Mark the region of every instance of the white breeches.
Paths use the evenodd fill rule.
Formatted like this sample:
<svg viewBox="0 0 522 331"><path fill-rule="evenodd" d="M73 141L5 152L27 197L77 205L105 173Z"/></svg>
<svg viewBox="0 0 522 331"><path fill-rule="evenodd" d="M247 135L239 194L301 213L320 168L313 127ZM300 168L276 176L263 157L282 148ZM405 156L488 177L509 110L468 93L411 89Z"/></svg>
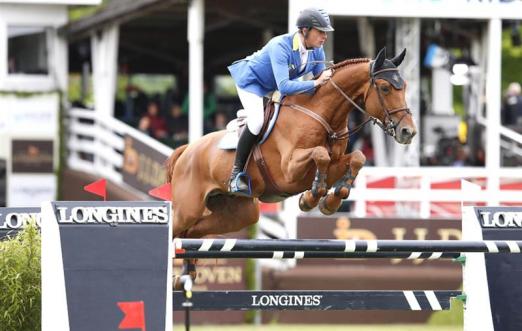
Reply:
<svg viewBox="0 0 522 331"><path fill-rule="evenodd" d="M257 136L261 131L264 119L264 111L263 98L255 94L240 88L236 85L237 92L244 109L247 117L247 126L251 133Z"/></svg>

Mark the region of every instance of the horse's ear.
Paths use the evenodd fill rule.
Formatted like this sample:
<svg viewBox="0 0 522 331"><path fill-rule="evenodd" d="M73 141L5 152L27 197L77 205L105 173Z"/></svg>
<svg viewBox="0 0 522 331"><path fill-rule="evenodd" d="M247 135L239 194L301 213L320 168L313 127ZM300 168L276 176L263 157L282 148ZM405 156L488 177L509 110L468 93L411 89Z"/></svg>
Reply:
<svg viewBox="0 0 522 331"><path fill-rule="evenodd" d="M381 68L386 58L386 47L383 47L378 53L375 59L375 62L373 66L373 70L377 70Z"/></svg>
<svg viewBox="0 0 522 331"><path fill-rule="evenodd" d="M397 67L402 63L405 57L406 53L406 48L404 48L402 52L398 55L390 60L393 64Z"/></svg>

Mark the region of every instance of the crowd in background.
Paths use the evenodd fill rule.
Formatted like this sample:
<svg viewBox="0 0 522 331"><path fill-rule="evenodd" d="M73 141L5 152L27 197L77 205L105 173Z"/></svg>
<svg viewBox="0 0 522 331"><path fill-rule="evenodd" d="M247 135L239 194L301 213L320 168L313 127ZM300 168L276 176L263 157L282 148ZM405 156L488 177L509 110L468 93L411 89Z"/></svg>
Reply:
<svg viewBox="0 0 522 331"><path fill-rule="evenodd" d="M116 101L115 116L119 119L152 137L174 148L182 145L188 143L189 122L188 115L189 107L188 94L179 93L174 89L170 89L162 94L157 93L151 96L143 92L138 88L131 86L127 88L125 100ZM203 107L204 133L225 129L226 125L233 117L235 112L231 111L231 107L227 105L227 101L218 104L216 96L212 92L205 89ZM237 101L231 103L236 103L238 109L240 106Z"/></svg>
<svg viewBox="0 0 522 331"><path fill-rule="evenodd" d="M512 82L508 87L505 95L501 113L502 124L509 127L518 132L522 133L522 89L520 83L516 82Z"/></svg>

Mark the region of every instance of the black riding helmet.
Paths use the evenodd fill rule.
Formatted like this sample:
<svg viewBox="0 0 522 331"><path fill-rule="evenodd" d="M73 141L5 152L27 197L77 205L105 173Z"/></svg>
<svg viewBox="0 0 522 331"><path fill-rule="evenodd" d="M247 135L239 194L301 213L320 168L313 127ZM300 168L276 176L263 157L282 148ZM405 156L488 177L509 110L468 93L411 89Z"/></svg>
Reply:
<svg viewBox="0 0 522 331"><path fill-rule="evenodd" d="M298 28L315 28L321 31L329 32L334 30L330 23L330 19L328 14L325 10L321 9L313 8L308 8L301 11L297 20L296 24Z"/></svg>

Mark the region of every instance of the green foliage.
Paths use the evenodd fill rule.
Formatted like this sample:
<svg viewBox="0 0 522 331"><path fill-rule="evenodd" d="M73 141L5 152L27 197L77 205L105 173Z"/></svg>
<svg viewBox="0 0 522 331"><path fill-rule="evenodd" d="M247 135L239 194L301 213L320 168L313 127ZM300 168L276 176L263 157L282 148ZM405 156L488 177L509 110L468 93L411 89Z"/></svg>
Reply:
<svg viewBox="0 0 522 331"><path fill-rule="evenodd" d="M69 21L73 22L88 16L90 16L94 14L99 10L105 7L109 1L107 0L103 0L101 5L97 6L69 6Z"/></svg>
<svg viewBox="0 0 522 331"><path fill-rule="evenodd" d="M433 313L429 319L428 324L433 326L452 325L463 325L464 305L462 301L457 299L453 299L451 303L451 309L446 311L441 311Z"/></svg>
<svg viewBox="0 0 522 331"><path fill-rule="evenodd" d="M87 93L83 101L81 94L81 75L77 73L70 73L68 81L67 98L69 102L82 101L85 105L89 107L94 105L94 98L92 88L93 85L92 80L92 76L89 77Z"/></svg>
<svg viewBox="0 0 522 331"><path fill-rule="evenodd" d="M505 29L502 34L502 91L505 91L510 82L517 82L522 83L522 46L516 47L512 45L511 36L511 29ZM522 35L522 26L519 31Z"/></svg>
<svg viewBox="0 0 522 331"><path fill-rule="evenodd" d="M41 293L40 270L41 240L39 232L35 224L31 223L22 231L15 236L7 240L0 242L0 330L41 330Z"/></svg>

